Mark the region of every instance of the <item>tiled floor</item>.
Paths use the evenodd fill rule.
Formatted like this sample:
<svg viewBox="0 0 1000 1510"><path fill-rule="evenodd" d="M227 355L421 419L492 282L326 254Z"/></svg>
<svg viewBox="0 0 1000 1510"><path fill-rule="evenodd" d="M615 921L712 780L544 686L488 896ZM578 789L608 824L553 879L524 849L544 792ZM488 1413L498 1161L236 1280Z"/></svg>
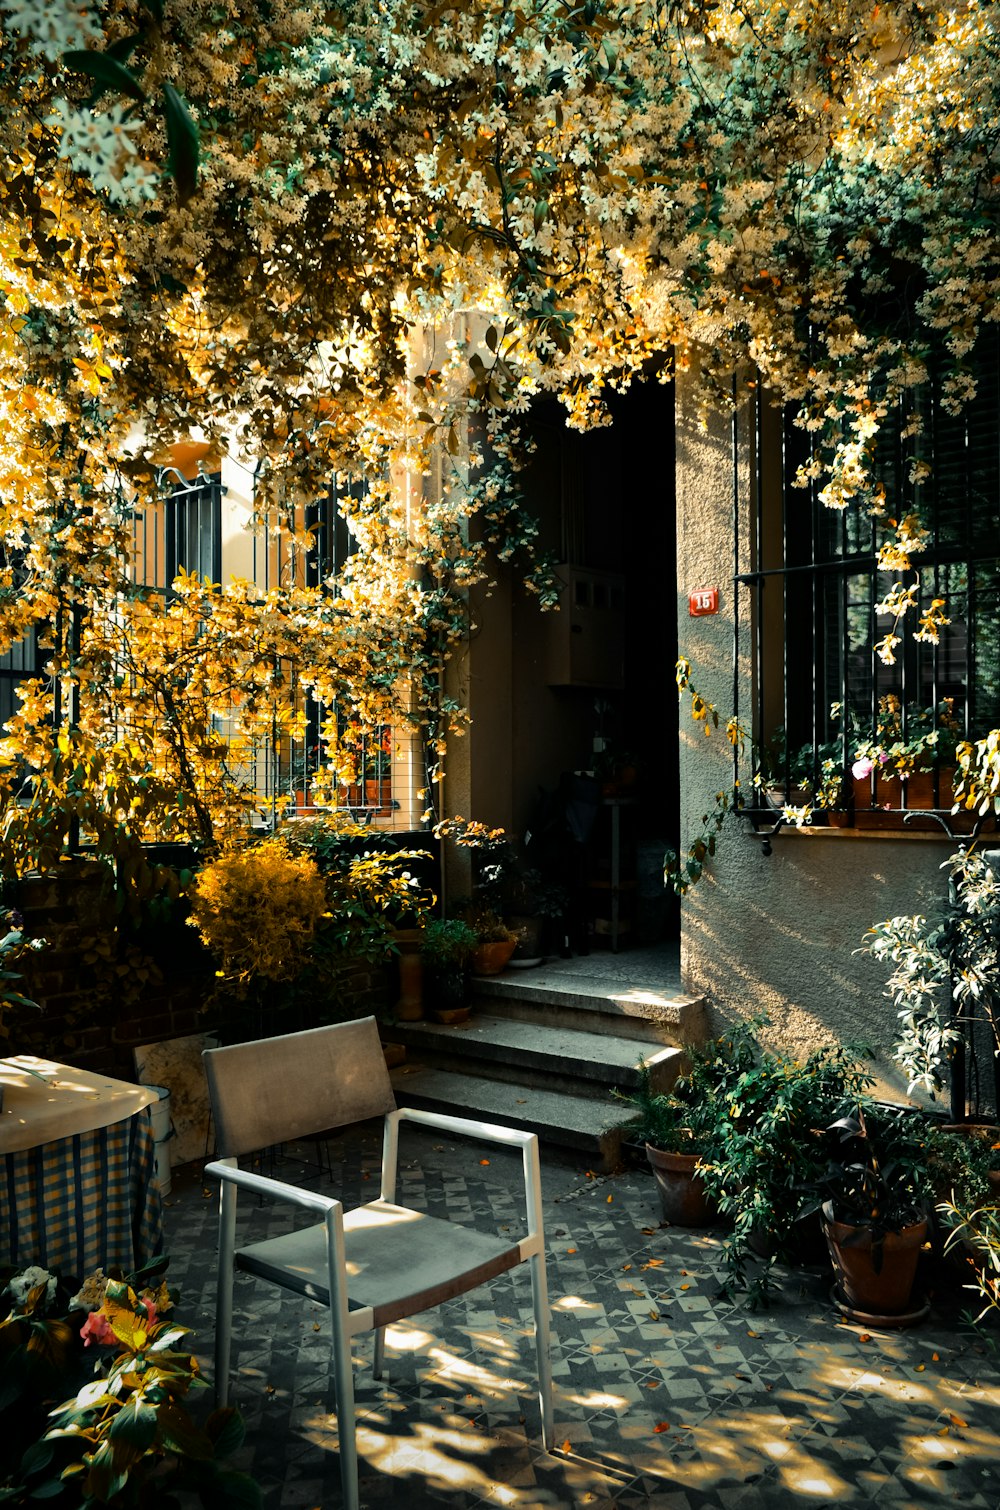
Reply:
<svg viewBox="0 0 1000 1510"><path fill-rule="evenodd" d="M652 1510L773 1510L811 1506L962 1507L991 1510L1000 1506L1000 1354L959 1320L962 1304L938 1295L927 1322L907 1332L871 1331L842 1322L828 1299L829 1275L791 1272L773 1309L756 1315L717 1300L721 1235L661 1227L655 1189L645 1169L602 1177L547 1158L543 1169L556 1387L557 1451L540 1448L530 1333L530 1289L526 1268L388 1332L386 1377L377 1385L370 1377L371 1337L362 1339L356 1352L362 1501L371 1507L648 1507ZM254 1282L238 1280L234 1396L249 1426L239 1463L263 1483L268 1510L335 1510L341 1503L323 1311ZM519 1222L520 1161L505 1153L409 1130L404 1135L400 1199L463 1223L514 1230ZM178 1173L166 1214L171 1283L182 1291L178 1319L197 1329L196 1347L211 1376L216 1199L190 1166ZM378 1131L367 1126L329 1144L340 1193L352 1204L372 1197L380 1150ZM255 1237L282 1230L285 1215L248 1203L240 1219ZM281 1178L323 1185L317 1171L290 1160L280 1166Z"/></svg>

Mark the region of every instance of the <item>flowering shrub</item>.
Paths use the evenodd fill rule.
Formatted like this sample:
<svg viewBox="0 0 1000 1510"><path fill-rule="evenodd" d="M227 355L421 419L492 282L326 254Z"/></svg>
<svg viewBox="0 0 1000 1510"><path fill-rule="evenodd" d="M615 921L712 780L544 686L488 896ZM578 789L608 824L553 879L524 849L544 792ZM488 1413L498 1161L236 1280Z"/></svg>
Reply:
<svg viewBox="0 0 1000 1510"><path fill-rule="evenodd" d="M865 779L873 773L905 779L914 772L927 771L944 762L954 762L959 726L954 710L954 698L943 699L936 710L909 706L905 708L897 694L886 694L880 698L873 736L859 741L855 747L852 774L856 779Z"/></svg>
<svg viewBox="0 0 1000 1510"><path fill-rule="evenodd" d="M107 1277L99 1270L87 1279L77 1295L69 1298L57 1276L33 1266L11 1276L0 1297L0 1501L23 1507L44 1499L58 1506L104 1505L119 1507L175 1503L174 1494L194 1495L197 1502L215 1510L260 1505L259 1485L225 1466L224 1459L243 1442L243 1424L236 1410L213 1411L202 1429L186 1410L185 1397L202 1383L195 1357L175 1347L189 1330L163 1318L173 1303L161 1276L167 1261L163 1259L124 1280ZM93 1363L85 1349L94 1348Z"/></svg>
<svg viewBox="0 0 1000 1510"><path fill-rule="evenodd" d="M193 885L191 923L221 962L217 975L238 994L244 994L249 984L260 979L271 983L291 980L300 971L305 952L327 907L326 888L316 865L308 856L294 853L279 839L270 839L241 850L226 851L202 870Z"/></svg>

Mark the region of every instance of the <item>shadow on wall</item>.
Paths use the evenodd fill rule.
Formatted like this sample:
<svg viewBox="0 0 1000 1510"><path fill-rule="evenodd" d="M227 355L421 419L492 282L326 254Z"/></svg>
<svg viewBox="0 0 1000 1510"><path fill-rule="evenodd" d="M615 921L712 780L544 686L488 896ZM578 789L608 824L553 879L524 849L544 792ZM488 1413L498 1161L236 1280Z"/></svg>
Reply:
<svg viewBox="0 0 1000 1510"><path fill-rule="evenodd" d="M682 910L682 971L686 989L703 991L709 999L711 1032L725 1021L765 1012L771 1023L770 1037L788 1050L802 1052L831 1041L867 1041L876 1052L877 1094L906 1095L906 1078L890 1060L896 1033L896 1010L885 992L886 969L859 951L866 930L886 917L923 911L939 898L945 885L939 866L951 849L948 843L924 844L842 840L831 842L798 835L777 839L772 856L762 857L757 843L732 826L724 833L712 873L686 895Z"/></svg>

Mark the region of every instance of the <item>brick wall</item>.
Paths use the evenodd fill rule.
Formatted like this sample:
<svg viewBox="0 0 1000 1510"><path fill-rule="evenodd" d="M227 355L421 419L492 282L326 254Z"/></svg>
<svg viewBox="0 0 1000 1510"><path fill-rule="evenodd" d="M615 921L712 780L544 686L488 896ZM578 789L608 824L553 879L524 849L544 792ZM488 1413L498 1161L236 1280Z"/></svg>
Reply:
<svg viewBox="0 0 1000 1510"><path fill-rule="evenodd" d="M103 862L68 858L51 875L31 876L5 888L6 902L22 911L27 936L45 938L48 947L25 958L19 990L39 1003L40 1011L12 1007L6 1017L9 1033L4 1053L28 1052L128 1080L134 1079L133 1048L213 1029L219 1013L206 1005L215 983L213 965L193 931L182 922L158 930L150 924L133 942L119 937L112 875ZM346 1014L359 1016L379 1011L393 998L392 969L346 962L338 982Z"/></svg>

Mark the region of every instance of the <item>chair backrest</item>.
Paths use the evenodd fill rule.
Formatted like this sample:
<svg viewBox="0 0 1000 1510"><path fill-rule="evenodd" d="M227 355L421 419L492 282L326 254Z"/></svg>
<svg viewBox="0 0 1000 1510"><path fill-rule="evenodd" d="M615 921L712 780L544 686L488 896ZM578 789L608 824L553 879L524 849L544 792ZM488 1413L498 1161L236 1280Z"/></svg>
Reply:
<svg viewBox="0 0 1000 1510"><path fill-rule="evenodd" d="M378 1116L395 1109L395 1102L374 1016L356 1021L204 1051L203 1056L215 1122L218 1153L224 1157L237 1156L278 1143Z"/></svg>

